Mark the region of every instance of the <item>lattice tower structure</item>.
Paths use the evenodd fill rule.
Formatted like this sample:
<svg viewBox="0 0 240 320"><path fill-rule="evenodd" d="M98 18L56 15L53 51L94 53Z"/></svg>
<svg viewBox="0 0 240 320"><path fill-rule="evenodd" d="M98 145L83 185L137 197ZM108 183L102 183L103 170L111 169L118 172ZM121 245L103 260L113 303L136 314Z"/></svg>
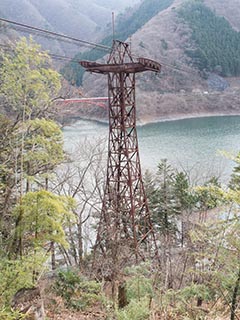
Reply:
<svg viewBox="0 0 240 320"><path fill-rule="evenodd" d="M161 66L157 62L144 58L139 58L134 62L128 44L118 41L114 41L111 53L109 58L107 64L85 61L80 62L83 67L88 71L108 75L109 119L109 133L107 173L105 189L100 220L98 225L95 249L95 254L99 253L105 258L105 262L111 270L114 269L114 265L120 264L125 265L134 255L136 259L143 256L147 246L146 240L150 234L153 235L153 232L149 209L143 183L140 163L136 124L135 83L135 74L140 72L147 71L160 72ZM98 261L100 255L95 255Z"/></svg>

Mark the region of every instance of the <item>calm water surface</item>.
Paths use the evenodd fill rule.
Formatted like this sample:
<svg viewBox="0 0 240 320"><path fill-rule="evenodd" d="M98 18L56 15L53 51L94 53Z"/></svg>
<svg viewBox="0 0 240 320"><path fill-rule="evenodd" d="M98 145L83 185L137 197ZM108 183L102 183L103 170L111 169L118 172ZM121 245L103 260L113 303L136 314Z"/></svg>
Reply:
<svg viewBox="0 0 240 320"><path fill-rule="evenodd" d="M153 123L138 127L139 148L140 152L141 163L143 170L149 169L155 171L160 160L164 158L168 159L170 163L180 169L184 169L199 177L204 178L210 175L221 175L223 182L227 180L231 172L234 163L222 155L221 151L233 152L235 155L240 149L240 116L224 116L222 117L208 117ZM108 125L96 122L81 120L71 126L64 128L65 147L69 150L76 142L95 141L99 138L108 139Z"/></svg>

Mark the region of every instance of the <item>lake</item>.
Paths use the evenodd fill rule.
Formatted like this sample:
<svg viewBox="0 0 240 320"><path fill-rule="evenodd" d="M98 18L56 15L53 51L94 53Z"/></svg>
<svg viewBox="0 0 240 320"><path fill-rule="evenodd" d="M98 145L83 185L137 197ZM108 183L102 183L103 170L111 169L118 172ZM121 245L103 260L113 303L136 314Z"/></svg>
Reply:
<svg viewBox="0 0 240 320"><path fill-rule="evenodd" d="M236 154L240 149L240 116L220 116L218 117L208 117L187 119L153 123L138 127L138 135L141 164L143 171L149 169L153 171L157 170L157 165L162 158L168 159L169 163L176 167L180 170L184 170L191 173L192 178L196 180L203 180L212 175L221 176L221 180L226 182L230 176L234 163L221 154L222 150ZM94 142L99 138L108 139L108 124L85 120L79 120L74 124L63 129L66 150L70 150L73 145L77 142L83 142L86 140Z"/></svg>

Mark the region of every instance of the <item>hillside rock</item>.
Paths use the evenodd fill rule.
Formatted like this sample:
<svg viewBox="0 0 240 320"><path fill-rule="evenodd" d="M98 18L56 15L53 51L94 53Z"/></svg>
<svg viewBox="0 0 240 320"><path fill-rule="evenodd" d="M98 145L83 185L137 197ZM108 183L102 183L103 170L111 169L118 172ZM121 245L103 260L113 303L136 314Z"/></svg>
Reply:
<svg viewBox="0 0 240 320"><path fill-rule="evenodd" d="M228 81L218 75L214 74L210 74L207 80L208 85L210 90L215 91L222 91L226 90L229 86L229 85Z"/></svg>
<svg viewBox="0 0 240 320"><path fill-rule="evenodd" d="M23 288L18 291L14 296L12 304L13 308L19 311L25 316L24 319L29 320L45 320L45 314L43 302L40 291L40 290L41 289L33 287L35 288Z"/></svg>

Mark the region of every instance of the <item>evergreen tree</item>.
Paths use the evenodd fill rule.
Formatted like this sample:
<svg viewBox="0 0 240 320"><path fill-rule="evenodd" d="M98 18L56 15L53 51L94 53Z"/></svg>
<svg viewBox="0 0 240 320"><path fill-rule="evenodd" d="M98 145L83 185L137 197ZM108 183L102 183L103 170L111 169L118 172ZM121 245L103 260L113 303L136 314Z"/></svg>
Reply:
<svg viewBox="0 0 240 320"><path fill-rule="evenodd" d="M74 200L70 197L58 196L46 190L40 190L42 191L29 192L23 197L21 202L14 210L14 214L19 221L14 231L15 233L14 246L17 242L17 251L21 251L21 256L33 253L40 248L50 249L51 242L52 242L66 246L68 246L65 235L64 226L69 225L74 221L74 216L71 212L74 208Z"/></svg>
<svg viewBox="0 0 240 320"><path fill-rule="evenodd" d="M12 45L12 50L7 52L0 51L0 109L2 113L0 117L0 253L1 262L0 267L1 274L6 278L0 280L0 318L6 316L10 319L17 318L10 309L10 302L13 294L22 287L36 285L36 274L41 271L48 258L48 253L54 243L64 246L67 245L64 229L67 223L72 223L73 219L72 211L74 207L74 201L65 197L57 196L46 190L48 186L48 179L53 170L64 158L62 133L58 125L53 121L43 117L49 115L48 111L53 97L57 94L60 87L60 77L58 73L50 68L50 60L48 55L40 50L40 46L35 43L30 39L29 43L23 38L16 45Z"/></svg>
<svg viewBox="0 0 240 320"><path fill-rule="evenodd" d="M239 57L240 53L240 33L234 30L225 18L217 16L215 12L205 5L203 1L199 0L191 0L184 3L178 11L179 16L182 18L184 22L188 24L192 31L190 46L191 49L186 49L186 53L192 60L196 67L203 71L216 72L223 76L238 76L240 73L240 61Z"/></svg>
<svg viewBox="0 0 240 320"><path fill-rule="evenodd" d="M240 191L240 153L238 153L238 154L234 160L234 161L236 164L231 175L231 178L229 184L229 188L233 190Z"/></svg>
<svg viewBox="0 0 240 320"><path fill-rule="evenodd" d="M176 174L172 167L168 163L166 159L164 159L158 164L158 169L156 181L156 187L150 200L151 206L153 213L153 220L161 232L166 233L175 233L176 229L176 215L179 213L174 192L174 188L175 178Z"/></svg>
<svg viewBox="0 0 240 320"><path fill-rule="evenodd" d="M63 161L63 146L62 133L58 125L51 120L44 119L53 97L58 91L60 87L60 78L59 74L50 68L50 60L47 54L41 51L39 46L30 39L29 44L24 37L8 52L0 52L0 59L1 63L0 68L1 83L0 92L0 109L6 114L0 116L0 132L1 136L0 151L0 157L1 161L0 170L0 243L3 250L7 251L8 244L13 229L20 223L21 219L13 215L13 210L15 206L21 204L24 194L32 189L35 190L45 188L48 176L53 169Z"/></svg>
<svg viewBox="0 0 240 320"><path fill-rule="evenodd" d="M29 43L27 42L26 38L22 38L19 42L16 43L16 46L12 45L12 50L8 52L0 51L0 74L1 84L0 88L1 108L4 109L7 115L11 115L11 118L23 120L43 116L46 112L53 98L58 92L60 88L60 75L50 67L50 58L46 52L41 51L41 47L30 38Z"/></svg>

